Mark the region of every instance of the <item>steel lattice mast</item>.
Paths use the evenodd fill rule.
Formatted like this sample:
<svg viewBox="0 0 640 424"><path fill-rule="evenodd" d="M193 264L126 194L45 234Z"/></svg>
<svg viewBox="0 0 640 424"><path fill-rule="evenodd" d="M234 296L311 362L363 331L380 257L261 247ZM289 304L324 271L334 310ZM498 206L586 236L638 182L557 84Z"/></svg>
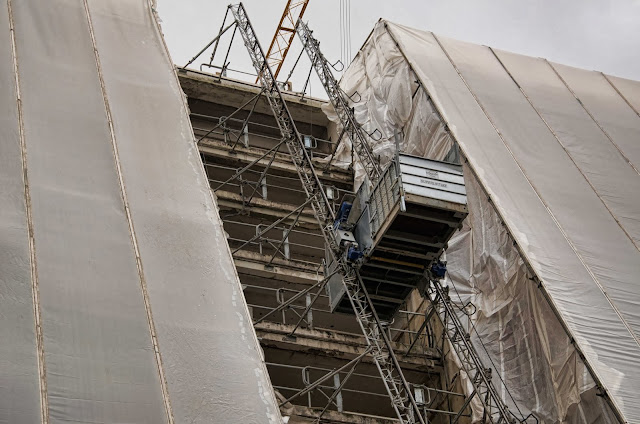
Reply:
<svg viewBox="0 0 640 424"><path fill-rule="evenodd" d="M241 3L229 6L263 88L264 93L275 116L279 129L288 149L308 199L314 211L324 238L342 275L346 291L356 315L359 324L368 344L372 350L372 355L392 402L393 407L401 423L426 423L412 394L411 389L402 372L385 329L380 320L357 270L353 268L339 252L339 247L331 229L335 215L331 208L297 128L286 105L243 5Z"/></svg>
<svg viewBox="0 0 640 424"><path fill-rule="evenodd" d="M288 0L277 28L266 55L267 62L275 77L277 78L295 36L295 26L297 21L302 18L305 11L310 0Z"/></svg>
<svg viewBox="0 0 640 424"><path fill-rule="evenodd" d="M458 358L473 387L473 391L458 414L457 418L476 395L484 409L483 423L486 419L489 423L500 424L512 423L516 420L498 393L491 381L491 369L485 368L478 354L470 340L470 336L457 316L453 305L447 292L438 280L433 277L427 290L427 295L434 309L438 314L442 322L446 336L451 343ZM363 129L356 120L346 94L340 87L338 82L331 71L329 63L321 51L319 41L315 39L307 24L299 20L296 27L296 31L336 112L345 133L350 136L354 149L364 167L370 181L375 185L380 175L380 169L374 158Z"/></svg>
<svg viewBox="0 0 640 424"><path fill-rule="evenodd" d="M375 185L381 174L380 167L367 140L366 133L356 120L352 108L349 104L348 97L340 87L329 66L331 66L322 53L319 46L319 42L314 38L310 29L303 21L299 19L296 29L298 35L325 90L342 126L342 133L348 135L352 143L353 148L362 164L371 183Z"/></svg>

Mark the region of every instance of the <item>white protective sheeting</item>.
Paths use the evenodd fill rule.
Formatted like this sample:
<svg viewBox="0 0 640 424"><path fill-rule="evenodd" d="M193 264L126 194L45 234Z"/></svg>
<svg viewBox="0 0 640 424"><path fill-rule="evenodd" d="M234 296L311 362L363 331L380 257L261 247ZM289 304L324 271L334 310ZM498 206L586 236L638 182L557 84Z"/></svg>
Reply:
<svg viewBox="0 0 640 424"><path fill-rule="evenodd" d="M40 421L40 409L38 405L40 399L34 314L32 292L29 239L24 190L21 143L17 105L17 96L8 8L3 4L0 8L0 424L33 423Z"/></svg>
<svg viewBox="0 0 640 424"><path fill-rule="evenodd" d="M187 108L149 1L4 0L0 12L0 162L0 334L0 423L64 422L143 423L279 423L281 419L213 197L193 138Z"/></svg>
<svg viewBox="0 0 640 424"><path fill-rule="evenodd" d="M452 139L456 139L465 167L470 214L463 229L454 236L447 251L450 278L463 304L470 299L478 308L472 319L477 332L471 331L478 349L505 381L508 394L499 380L495 380L507 402L526 416L531 412L544 423L615 423L617 415L627 422L640 422L640 283L640 196L640 178L636 167L640 119L632 107L638 96L638 84L519 55L452 40L381 20L345 74L341 85L356 101L356 116L369 132L377 129L384 134L380 142L370 141L383 160L393 154L392 133L400 128L404 135L403 150L435 159L453 158ZM597 394L603 390L610 401ZM346 147L341 159L349 158Z"/></svg>
<svg viewBox="0 0 640 424"><path fill-rule="evenodd" d="M612 86L628 104L639 117L640 115L640 82L612 76L602 75L609 81Z"/></svg>

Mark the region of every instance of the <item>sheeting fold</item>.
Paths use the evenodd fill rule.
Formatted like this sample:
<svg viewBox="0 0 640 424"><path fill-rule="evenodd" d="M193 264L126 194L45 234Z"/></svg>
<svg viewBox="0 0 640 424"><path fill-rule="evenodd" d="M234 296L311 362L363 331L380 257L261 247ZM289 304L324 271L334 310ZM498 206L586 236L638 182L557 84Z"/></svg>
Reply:
<svg viewBox="0 0 640 424"><path fill-rule="evenodd" d="M453 137L464 159L470 214L463 229L451 240L447 254L451 282L459 292L461 304L471 299L479 311L471 318L478 332L472 334L480 352L487 348L487 359L505 381L508 392L499 380L495 380L507 402L524 416L531 412L545 423L614 423L616 410L625 422L640 422L640 326L640 231L640 177L637 172L640 118L632 106L638 99L638 83L436 36L430 33L380 21L340 82L347 93L363 100L355 105L357 117L369 132L377 129L384 133L381 142L370 140L383 159L393 154L392 135L399 128L404 134L403 150L435 159L451 158ZM610 405L598 394L597 380L610 398Z"/></svg>
<svg viewBox="0 0 640 424"><path fill-rule="evenodd" d="M277 423L281 420L236 272L194 140L184 99L149 3L145 0L131 1L14 0L0 8L0 194L0 320L0 423L40 423L41 407L49 422L206 423ZM43 367L47 372L39 377L34 316L41 311ZM34 237L31 251L24 189L28 188ZM21 148L18 113L19 104L24 112L24 153ZM8 10L15 25L16 52L13 56ZM18 102L14 60L17 64L21 98ZM23 180L23 162L29 186Z"/></svg>

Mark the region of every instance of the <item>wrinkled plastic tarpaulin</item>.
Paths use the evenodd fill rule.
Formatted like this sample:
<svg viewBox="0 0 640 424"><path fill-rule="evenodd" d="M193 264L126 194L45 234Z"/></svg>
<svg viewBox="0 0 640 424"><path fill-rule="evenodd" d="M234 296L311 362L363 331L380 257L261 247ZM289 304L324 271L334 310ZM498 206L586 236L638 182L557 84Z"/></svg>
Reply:
<svg viewBox="0 0 640 424"><path fill-rule="evenodd" d="M177 423L273 423L282 422L217 211L194 140L183 96L149 2L145 1L3 0L0 11L0 277L0 424L35 423L48 416L48 422Z"/></svg>
<svg viewBox="0 0 640 424"><path fill-rule="evenodd" d="M616 423L615 408L627 423L640 423L640 251L640 175L640 144L640 83L449 39L380 20L341 80L342 88L357 101L354 113L369 133L377 129L383 134L379 141L369 140L384 162L394 154L393 133L402 129L404 138L400 148L406 152L440 160L451 158L456 139L463 159L470 214L463 227L453 238L446 253L450 279L461 298L452 290L452 298L463 305L470 300L478 310L471 318L478 332L471 332L477 349L507 384L508 394L499 378L493 379L512 410L534 415L545 423ZM338 150L338 162L349 162L350 148L347 143ZM612 401L612 406L599 395L598 380Z"/></svg>

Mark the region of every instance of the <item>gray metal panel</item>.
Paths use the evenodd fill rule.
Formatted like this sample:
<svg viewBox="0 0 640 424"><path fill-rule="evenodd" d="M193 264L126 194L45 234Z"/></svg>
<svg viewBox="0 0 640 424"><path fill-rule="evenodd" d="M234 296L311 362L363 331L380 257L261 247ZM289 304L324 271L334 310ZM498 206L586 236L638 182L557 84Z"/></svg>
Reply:
<svg viewBox="0 0 640 424"><path fill-rule="evenodd" d="M410 156L400 154L399 157L401 178L404 190L408 193L424 197L462 204L466 204L466 194L462 169L460 165L446 163L429 159Z"/></svg>
<svg viewBox="0 0 640 424"><path fill-rule="evenodd" d="M431 167L432 169L457 175L463 175L461 165L454 164L443 162L430 160L430 159L423 158L404 154L400 154L399 157L400 163L420 167Z"/></svg>
<svg viewBox="0 0 640 424"><path fill-rule="evenodd" d="M40 398L33 304L32 300L30 255L21 160L21 152L12 49L6 1L0 5L0 209L0 424L35 423L40 420Z"/></svg>
<svg viewBox="0 0 640 424"><path fill-rule="evenodd" d="M424 167L420 167L402 164L401 165L401 171L403 175L414 175L422 177L425 177L437 180L455 183L457 184L464 185L464 179L462 175L452 174Z"/></svg>
<svg viewBox="0 0 640 424"><path fill-rule="evenodd" d="M371 231L371 225L369 201L369 191L366 184L363 184L358 191L356 200L360 205L364 205L364 210L359 215L353 232L360 249L364 252L368 252L373 245L373 241Z"/></svg>
<svg viewBox="0 0 640 424"><path fill-rule="evenodd" d="M446 181L439 180L434 178L427 178L419 176L408 174L403 173L402 176L403 185L408 184L425 187L431 188L434 190L455 193L463 195L465 194L465 189L464 185L454 183ZM438 198L437 194L433 197Z"/></svg>
<svg viewBox="0 0 640 424"><path fill-rule="evenodd" d="M428 198L436 199L459 204L466 204L466 195L443 190L439 188L434 188L426 187L423 182L419 185L412 184L409 182L405 182L403 176L403 188L406 193Z"/></svg>
<svg viewBox="0 0 640 424"><path fill-rule="evenodd" d="M148 325L128 226L123 206L87 18L82 2L67 0L23 0L13 1L20 83L24 113L28 174L32 200L36 255L43 328L49 421L53 423L96 422L160 423L166 421Z"/></svg>
<svg viewBox="0 0 640 424"><path fill-rule="evenodd" d="M145 276L171 406L177 423L281 423L279 412L217 210L194 140L187 111L173 66L153 17L150 5L145 1L116 1L90 0L89 4L109 102L113 115L116 141L119 151L127 194Z"/></svg>
<svg viewBox="0 0 640 424"><path fill-rule="evenodd" d="M335 312L338 307L344 298L346 293L346 288L342 281L342 275L338 273L328 279L326 287L327 296L329 297L329 304L331 312ZM327 250L325 257L327 265L325 271L325 275L329 275L336 270L336 263L331 261L331 256Z"/></svg>
<svg viewBox="0 0 640 424"><path fill-rule="evenodd" d="M637 399L640 363L637 340L630 333L588 269L583 264L551 216L494 128L438 44L432 34L392 24L386 23L393 37L407 58L454 134L462 152L482 184L513 237L521 247L524 258L540 278L542 288L549 294L553 305L559 312L571 335L622 412L629 421L640 421L640 406ZM611 273L612 281L618 277L616 267L621 261L617 259L610 264L602 263L600 268ZM457 63L474 66L478 63L472 57L458 57ZM611 348L611 340L615 340L615 349ZM546 160L553 161L556 157L548 156ZM512 111L506 108L507 117Z"/></svg>

